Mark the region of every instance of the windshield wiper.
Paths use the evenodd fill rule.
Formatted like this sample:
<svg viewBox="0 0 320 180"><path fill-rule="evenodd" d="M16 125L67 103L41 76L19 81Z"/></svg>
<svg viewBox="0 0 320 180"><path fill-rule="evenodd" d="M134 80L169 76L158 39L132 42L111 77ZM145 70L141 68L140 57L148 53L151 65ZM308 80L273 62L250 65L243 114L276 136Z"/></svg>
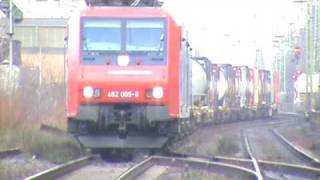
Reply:
<svg viewBox="0 0 320 180"><path fill-rule="evenodd" d="M87 40L84 36L83 41L83 50L88 51L89 50L88 48L87 41Z"/></svg>
<svg viewBox="0 0 320 180"><path fill-rule="evenodd" d="M160 40L159 47L157 53L159 56L160 54L160 52L164 50L162 50L164 46L163 43L164 45L164 34L162 33L159 40Z"/></svg>

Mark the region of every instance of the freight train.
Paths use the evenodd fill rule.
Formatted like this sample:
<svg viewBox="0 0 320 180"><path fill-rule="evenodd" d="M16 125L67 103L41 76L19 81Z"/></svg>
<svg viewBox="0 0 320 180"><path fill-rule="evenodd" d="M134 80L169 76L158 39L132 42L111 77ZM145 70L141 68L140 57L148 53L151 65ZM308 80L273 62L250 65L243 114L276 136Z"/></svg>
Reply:
<svg viewBox="0 0 320 180"><path fill-rule="evenodd" d="M204 57L191 57L190 48L187 39L183 38L183 30L168 13L160 8L148 7L88 7L70 19L68 27L66 62L67 70L67 111L68 131L76 136L83 145L90 148L157 148L163 146L170 138L186 132L199 124L207 122L217 123L248 119L272 115L271 82L270 71L254 69L245 66L233 66L229 64L214 64L208 59Z"/></svg>

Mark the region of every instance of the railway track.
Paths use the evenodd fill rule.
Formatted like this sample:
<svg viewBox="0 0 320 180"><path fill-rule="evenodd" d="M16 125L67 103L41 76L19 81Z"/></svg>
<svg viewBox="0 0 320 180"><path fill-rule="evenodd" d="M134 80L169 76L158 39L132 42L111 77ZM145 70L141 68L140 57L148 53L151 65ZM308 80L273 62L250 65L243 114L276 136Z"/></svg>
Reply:
<svg viewBox="0 0 320 180"><path fill-rule="evenodd" d="M316 167L320 167L320 163L319 159L316 158L312 153L307 151L301 147L292 142L291 142L282 135L276 130L274 129L269 130L274 134L277 139L281 142L289 149L294 153L305 161L310 163L312 166Z"/></svg>
<svg viewBox="0 0 320 180"><path fill-rule="evenodd" d="M100 179L114 179L123 172L134 164L136 163L131 162L130 163L124 162L120 162L122 161L116 162L112 161L108 162L104 160L98 155L88 155L75 160L70 161L64 164L59 165L49 169L43 171L28 177L24 180L37 180L60 179L65 180Z"/></svg>
<svg viewBox="0 0 320 180"><path fill-rule="evenodd" d="M25 180L41 180L54 179L62 176L73 171L82 167L89 163L89 162L95 157L90 155L71 161L61 165L59 165L36 174L25 178Z"/></svg>
<svg viewBox="0 0 320 180"><path fill-rule="evenodd" d="M246 174L245 177L258 180L274 178L279 179L316 179L320 177L320 169L303 165L298 165L272 161L260 160L255 157L248 138L246 138L248 152L248 159L216 156L207 156L170 152L162 156L152 156L130 168L116 178L117 180L138 179L158 179L161 174L173 167L178 167L182 168L187 166L194 169L204 169L207 171L222 175L241 175ZM162 169L160 172L153 169Z"/></svg>
<svg viewBox="0 0 320 180"><path fill-rule="evenodd" d="M246 130L243 131L244 140L248 154L247 158L240 158L217 156L206 156L194 154L180 153L170 151L162 153L159 155L150 156L130 167L123 168L117 172L119 174L110 179L124 180L129 179L156 179L163 174L170 171L170 169L179 168L184 170L187 168L199 171L203 170L209 173L220 175L223 177L243 175L252 179L266 179L274 177L276 178L281 177L301 177L309 179L312 179L320 177L320 169L303 165L271 161L259 159L259 157L255 155L255 150L250 139L246 134ZM25 179L53 179L57 178L66 179L79 179L77 178L63 178L73 172L77 173L81 168L86 166L95 159L94 156L88 156L63 165L58 166ZM247 128L252 128L262 126L276 126L286 124L293 124L298 122L295 120L289 120L278 122L275 121L248 125ZM103 168L113 168L113 166L109 167L100 167Z"/></svg>
<svg viewBox="0 0 320 180"><path fill-rule="evenodd" d="M257 177L261 179L316 179L320 178L320 169L312 166L318 159L311 158L305 154L297 154L303 152L301 149L294 154L299 158L304 157L304 161L309 162L308 164L298 164L282 162L264 160L259 158L258 153L255 153L255 149L253 147L252 143L249 138L247 130L243 130L243 136L244 142L247 150L248 156L251 160L256 173L262 175ZM287 147L288 146L293 149L297 149L293 145L276 131L271 131L279 138L281 138L282 143L287 143ZM269 143L275 143L270 141L265 143L265 147L271 144Z"/></svg>
<svg viewBox="0 0 320 180"><path fill-rule="evenodd" d="M262 172L261 172L259 164L256 157L254 155L252 151L252 148L249 141L248 136L247 136L245 131L242 131L242 133L244 137L244 141L246 149L248 156L251 161L256 174L256 176L258 180L262 180L263 178Z"/></svg>
<svg viewBox="0 0 320 180"><path fill-rule="evenodd" d="M164 170L165 171L171 168L176 167L183 168L188 167L188 169L198 169L209 171L207 172L218 174L224 176L233 175L246 174L246 177L251 178L256 178L255 172L250 169L236 165L219 162L215 162L205 159L201 158L181 157L156 156L155 156L151 156L138 164L127 170L115 179L119 180L140 179L148 178L146 179L154 179L159 178L153 173L149 173L148 171L152 170L153 167L165 167ZM160 172L159 176L164 172Z"/></svg>
<svg viewBox="0 0 320 180"><path fill-rule="evenodd" d="M247 128L252 127L270 126L282 124L293 124L298 122L303 121L303 116L298 114L287 114L283 113L285 114L279 114L274 116L272 119L266 118L251 120L232 121L230 122L221 122L216 124L214 123L210 123L214 126L218 126L217 127L226 125L230 125L242 123L251 123L246 126ZM289 120L288 117L291 117ZM284 119L286 120L283 120Z"/></svg>
<svg viewBox="0 0 320 180"><path fill-rule="evenodd" d="M246 177L255 177L255 173L250 169L248 164L250 163L248 160L242 159L222 157L217 157L201 156L197 155L176 153L172 152L169 152L164 155L160 155L150 156L132 166L124 168L123 166L122 170L118 171L118 175L114 175L106 179L134 179L140 176L144 175L144 178L156 179L148 176L155 176L157 173L152 172L148 174L147 171L153 168L166 167L163 169L167 170L171 167L178 167L183 168L187 167L191 169L204 169L209 172L218 174L222 175L226 175L231 174L235 176L240 175L238 174L246 175ZM25 178L25 180L58 179L88 179L85 177L80 177L84 175L78 172L80 170L89 166L97 159L97 156L89 155L46 170L31 176ZM99 173L102 171L108 171L107 168L114 173L115 168L116 168L114 164L110 163L109 167L103 166L100 168ZM90 171L88 177L93 178L97 176L93 174L92 175L92 171ZM101 176L96 179L104 179L106 178ZM72 173L77 175L71 175Z"/></svg>
<svg viewBox="0 0 320 180"><path fill-rule="evenodd" d="M198 158L206 160L212 162L221 162L225 164L229 164L242 167L250 170L255 173L255 179L268 179L272 178L279 179L316 179L320 178L320 169L315 167L305 166L307 165L292 164L281 162L270 161L258 159L254 154L253 150L250 144L250 142L247 137L245 141L247 148L251 154L248 153L248 157L247 159L228 157L216 156L210 157L212 156L202 156L198 155L173 153L173 155L179 157L192 158L196 159Z"/></svg>
<svg viewBox="0 0 320 180"><path fill-rule="evenodd" d="M249 159L246 159L234 157L216 156L209 156L196 154L186 153L182 153L171 151L164 153L164 156L168 157L179 158L197 159L201 159L212 162L217 162L239 166L250 169L252 169L251 162Z"/></svg>

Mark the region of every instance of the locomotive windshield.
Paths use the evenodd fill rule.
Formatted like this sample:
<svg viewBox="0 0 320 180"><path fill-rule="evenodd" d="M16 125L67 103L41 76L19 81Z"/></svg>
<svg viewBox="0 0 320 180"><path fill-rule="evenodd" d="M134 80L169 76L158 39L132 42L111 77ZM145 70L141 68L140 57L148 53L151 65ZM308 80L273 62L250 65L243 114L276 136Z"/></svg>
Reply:
<svg viewBox="0 0 320 180"><path fill-rule="evenodd" d="M119 65L117 61L119 54L126 52L131 60L128 65L137 65L135 59L140 59L141 63L139 64L148 65L166 65L166 28L164 19L136 19L116 18L118 19L90 18L86 19L84 18L82 22L82 43L81 60L83 64L107 65Z"/></svg>
<svg viewBox="0 0 320 180"><path fill-rule="evenodd" d="M126 50L129 51L163 51L164 37L164 26L163 22L159 21L151 21L133 20L129 20L131 21L127 21L127 27L126 25L127 31Z"/></svg>
<svg viewBox="0 0 320 180"><path fill-rule="evenodd" d="M113 20L104 20L96 19L94 20L88 20L84 22L83 29L83 50L90 51L117 51L121 50L121 21Z"/></svg>

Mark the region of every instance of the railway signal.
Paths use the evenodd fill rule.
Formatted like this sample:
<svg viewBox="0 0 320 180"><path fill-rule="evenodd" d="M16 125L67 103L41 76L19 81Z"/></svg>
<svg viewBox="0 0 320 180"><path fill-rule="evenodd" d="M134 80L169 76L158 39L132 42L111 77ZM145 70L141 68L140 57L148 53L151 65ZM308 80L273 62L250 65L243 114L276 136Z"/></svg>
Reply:
<svg viewBox="0 0 320 180"><path fill-rule="evenodd" d="M302 53L303 53L303 49L299 47L295 47L293 50L293 57L292 61L296 64L298 64L301 59Z"/></svg>

